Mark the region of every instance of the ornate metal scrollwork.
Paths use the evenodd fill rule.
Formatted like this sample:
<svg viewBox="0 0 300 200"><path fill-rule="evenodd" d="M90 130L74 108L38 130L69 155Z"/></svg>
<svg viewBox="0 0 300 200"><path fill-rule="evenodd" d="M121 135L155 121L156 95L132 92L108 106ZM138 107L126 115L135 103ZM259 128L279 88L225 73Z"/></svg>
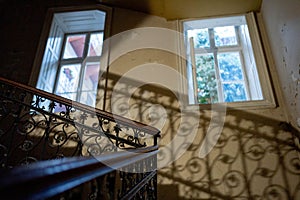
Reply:
<svg viewBox="0 0 300 200"><path fill-rule="evenodd" d="M34 161L72 156L80 156L99 155L108 152L114 152L122 149L143 147L153 145L157 143L155 133L148 132L142 127L126 121L119 120L115 120L113 116L108 113L73 102L26 86L18 85L1 80L0 85L1 90L0 95L0 160L3 167L12 167L26 160Z"/></svg>

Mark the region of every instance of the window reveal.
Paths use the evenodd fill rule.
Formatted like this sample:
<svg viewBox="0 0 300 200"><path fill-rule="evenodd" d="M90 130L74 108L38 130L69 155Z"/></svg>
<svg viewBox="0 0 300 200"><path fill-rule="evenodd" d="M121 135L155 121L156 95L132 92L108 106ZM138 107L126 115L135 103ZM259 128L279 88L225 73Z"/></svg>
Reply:
<svg viewBox="0 0 300 200"><path fill-rule="evenodd" d="M191 69L188 77L193 79L193 87L194 94L190 94L190 103L209 104L223 102L240 102L263 99L262 91L259 80L251 42L245 16L230 17L199 20L193 20L184 22L184 29L187 54L189 61L188 65Z"/></svg>
<svg viewBox="0 0 300 200"><path fill-rule="evenodd" d="M95 106L100 67L100 59L104 37L106 16L106 12L98 10L87 10L83 11L71 11L54 13L53 16L50 30L41 66L37 83L37 88L90 106Z"/></svg>

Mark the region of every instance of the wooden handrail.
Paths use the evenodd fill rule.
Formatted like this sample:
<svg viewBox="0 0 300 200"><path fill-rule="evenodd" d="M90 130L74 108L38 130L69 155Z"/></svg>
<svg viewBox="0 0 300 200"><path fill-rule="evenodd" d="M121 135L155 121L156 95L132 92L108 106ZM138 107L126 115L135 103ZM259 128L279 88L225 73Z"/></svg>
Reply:
<svg viewBox="0 0 300 200"><path fill-rule="evenodd" d="M158 150L157 139L160 133L158 129L139 122L130 120L118 115L101 110L22 84L0 77L0 104L7 109L2 109L1 122L5 131L0 138L6 151L2 166L7 169L0 169L0 197L7 199L37 199L58 198L67 195L94 196L126 199L133 198L141 192L146 196L156 197L156 176L156 157ZM78 190L85 190L84 194L78 194ZM104 137L103 146L99 141ZM82 155L98 155L94 156L82 157ZM141 175L131 175L140 171ZM18 166L21 162L26 165ZM20 150L20 155L16 150ZM38 161L45 159L51 160ZM96 148L95 154L93 148ZM35 163L27 164L33 161Z"/></svg>
<svg viewBox="0 0 300 200"><path fill-rule="evenodd" d="M67 99L63 97L58 96L54 94L46 92L42 90L29 86L13 81L0 77L0 82L3 82L7 84L20 89L46 98L55 101L60 102L66 105L76 107L74 108L78 108L91 112L95 112L96 115L103 116L112 121L116 121L121 124L125 125L145 131L150 134L155 136L159 136L160 132L157 128L150 126L147 125L137 121L131 120L115 114L102 110L88 106L84 104Z"/></svg>
<svg viewBox="0 0 300 200"><path fill-rule="evenodd" d="M98 157L76 157L53 160L41 161L25 166L21 166L10 170L6 169L1 171L0 176L0 195L2 198L17 199L43 199L55 196L84 183L109 173L116 169L119 169L141 160L157 154L157 145L152 147L144 148L102 155Z"/></svg>

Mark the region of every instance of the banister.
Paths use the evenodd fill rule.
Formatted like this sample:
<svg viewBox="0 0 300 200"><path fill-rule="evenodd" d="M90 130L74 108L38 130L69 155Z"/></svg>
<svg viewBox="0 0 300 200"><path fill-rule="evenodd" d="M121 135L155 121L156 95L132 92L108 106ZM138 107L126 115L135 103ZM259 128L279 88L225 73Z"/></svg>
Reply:
<svg viewBox="0 0 300 200"><path fill-rule="evenodd" d="M118 115L97 109L41 90L0 77L0 151L3 152L0 156L0 164L2 168L10 168L15 166L48 159L75 156L96 156L105 153L145 147L156 146L160 131L155 128L139 122L130 120Z"/></svg>
<svg viewBox="0 0 300 200"><path fill-rule="evenodd" d="M144 148L121 152L117 152L96 157L76 157L53 160L42 161L26 166L21 166L13 169L0 171L0 194L2 198L8 197L11 199L43 199L52 197L91 180L109 173L116 169L121 169L121 168L156 155L157 153L157 146L149 148ZM157 173L151 173L146 176L146 181L148 181ZM153 167L149 172L157 170ZM136 187L142 184L139 182Z"/></svg>
<svg viewBox="0 0 300 200"><path fill-rule="evenodd" d="M4 169L0 169L0 197L14 199L59 199L74 195L81 196L81 199L132 199L142 196L146 199L156 199L156 181L157 175L156 171L158 146L157 141L160 131L155 128L139 122L130 120L118 115L87 106L47 92L0 77L0 165Z"/></svg>
<svg viewBox="0 0 300 200"><path fill-rule="evenodd" d="M12 86L23 90L29 92L40 95L47 98L48 99L63 103L64 104L78 108L83 109L90 112L94 112L100 116L104 116L109 119L113 121L116 121L121 124L137 128L147 132L148 133L157 136L159 136L160 132L161 131L156 128L137 121L128 119L116 114L111 113L97 108L94 108L78 102L70 100L66 98L52 94L36 88L29 86L10 80L0 77L0 82L3 82Z"/></svg>

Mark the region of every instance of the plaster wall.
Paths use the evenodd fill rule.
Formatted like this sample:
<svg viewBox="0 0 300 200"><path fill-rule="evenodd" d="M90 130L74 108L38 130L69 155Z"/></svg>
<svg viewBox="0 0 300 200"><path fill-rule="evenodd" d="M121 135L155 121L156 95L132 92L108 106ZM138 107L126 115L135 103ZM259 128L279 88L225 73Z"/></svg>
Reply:
<svg viewBox="0 0 300 200"><path fill-rule="evenodd" d="M222 199L243 198L268 198L276 193L285 199L300 198L298 186L300 173L296 163L299 163L292 134L287 127L283 100L277 98L277 108L245 110L232 110L220 108L221 112L186 107L179 97L183 92L180 87L181 66L178 58L179 50L176 46L177 40L171 33L177 30L177 21L168 21L162 18L124 9L115 9L113 17L112 37L119 37L118 43L112 43L111 47L107 49L109 72L107 76L107 82L102 81L98 97L98 107L156 127L161 130L160 149L158 156L159 169L158 174L158 193L159 199L207 199L218 198ZM152 27L171 30L167 38L156 29L150 29L151 34L139 32L135 28L147 28ZM159 44L172 50L171 52L164 49L152 48L136 48L140 43L147 44ZM200 152L209 147L213 142L218 133L221 133L219 140L208 154L201 157ZM277 83L273 82L275 96L280 98L281 94ZM277 72L270 66L270 75L273 81L277 79ZM167 68L172 70L164 73L154 67L159 65L161 69ZM124 51L124 46L128 47L129 51ZM179 76L173 75L172 72L177 72ZM130 20L123 23L125 17ZM101 91L106 91L105 97Z"/></svg>
<svg viewBox="0 0 300 200"><path fill-rule="evenodd" d="M300 97L299 93L300 87L300 25L300 15L299 11L300 7L300 1L296 0L289 0L285 1L275 0L264 0L263 2L261 11L269 40L274 60L277 73L278 71L280 85L283 92L289 120L294 126L300 128Z"/></svg>
<svg viewBox="0 0 300 200"><path fill-rule="evenodd" d="M225 1L221 0L211 0L208 4L207 0L187 0L189 1L181 0L159 0L161 1L153 0L142 0L144 1L136 0L125 0L127 1L119 0L102 0L103 3L113 6L116 6L132 10L136 10L153 15L160 16L165 18L169 20L190 18L201 17L214 16L226 14L234 14L247 12L250 10L255 11L259 11L262 0L256 0L246 1L234 0L229 0Z"/></svg>
<svg viewBox="0 0 300 200"><path fill-rule="evenodd" d="M270 66L270 73L274 86L274 92L278 102L276 108L251 110L225 110L226 114L200 109L188 109L183 112L184 105L178 97L182 92L179 81L182 76L180 62L178 58L177 39L171 35L160 35L158 29L146 37L138 32L132 32L124 37L117 37L125 31L137 28L146 28L153 27L177 31L177 21L169 21L163 18L124 9L115 8L113 14L111 33L119 39L117 43L109 46L105 64L109 66L109 71L102 77L99 90L97 107L115 111L120 114L156 127L162 131L162 136L159 143L161 151L158 156L158 161L166 164L158 170L158 189L160 199L227 199L240 198L249 199L250 197L259 199L275 197L279 195L284 199L299 199L299 160L297 156L291 130L286 124L284 101L279 98L281 94L276 82L277 78L276 70ZM1 4L1 24L3 28L1 46L1 75L13 80L28 83L32 69L47 9L51 7L90 4L94 3L90 1L55 2L37 1L25 2L12 1ZM168 51L164 49L150 48L133 49L122 54L120 49L124 48L123 42L137 43L140 39L150 42L146 44L159 44L173 51ZM221 137L210 153L203 157L199 157L200 147L209 148L204 144L209 144L220 131ZM289 43L288 52L299 52L298 47L293 45L286 35L283 40ZM264 16L273 16L271 12L272 8L270 0L264 9ZM145 67L146 73L132 74L128 77L128 72L134 71L141 66ZM275 28L275 20L271 21L273 25L267 24L267 33L273 34L271 27ZM293 26L288 25L288 34L294 33L292 38L296 38ZM275 53L275 59L280 60L282 56ZM279 38L280 31L275 33L275 39ZM166 68L172 70L165 72L159 71ZM148 77L153 77L155 81L149 81ZM295 24L294 17L289 23ZM274 41L271 48L276 49ZM278 5L277 9L282 5L277 0ZM290 46L296 51L289 51ZM172 86L171 90L165 86ZM287 80L292 79L288 75Z"/></svg>

